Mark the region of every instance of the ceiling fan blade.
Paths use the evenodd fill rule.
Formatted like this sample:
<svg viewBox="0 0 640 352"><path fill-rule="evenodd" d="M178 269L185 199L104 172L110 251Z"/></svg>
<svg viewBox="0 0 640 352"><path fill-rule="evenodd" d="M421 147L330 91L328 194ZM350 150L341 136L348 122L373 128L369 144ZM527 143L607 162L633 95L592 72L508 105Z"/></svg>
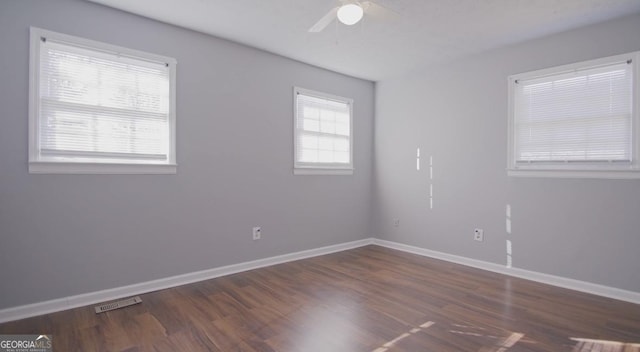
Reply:
<svg viewBox="0 0 640 352"><path fill-rule="evenodd" d="M307 31L312 32L319 32L321 31L329 25L332 21L336 19L337 12L339 7L335 7L326 14L316 23Z"/></svg>
<svg viewBox="0 0 640 352"><path fill-rule="evenodd" d="M400 17L400 13L390 8L377 3L372 1L363 1L362 4L367 14L372 15L379 18L394 19Z"/></svg>

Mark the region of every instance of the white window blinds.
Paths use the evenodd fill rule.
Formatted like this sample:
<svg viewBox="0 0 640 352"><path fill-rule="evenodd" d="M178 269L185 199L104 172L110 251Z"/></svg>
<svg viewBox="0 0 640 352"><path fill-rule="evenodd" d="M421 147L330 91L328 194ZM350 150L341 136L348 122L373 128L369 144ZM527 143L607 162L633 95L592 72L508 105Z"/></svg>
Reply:
<svg viewBox="0 0 640 352"><path fill-rule="evenodd" d="M295 123L295 167L334 168L351 168L352 162L351 123L352 103L351 99L329 96L321 93L299 89L295 90L295 110L296 114Z"/></svg>
<svg viewBox="0 0 640 352"><path fill-rule="evenodd" d="M53 161L115 163L170 164L171 137L170 122L171 101L170 96L170 68L168 63L150 61L103 50L42 37L39 54L39 112L37 128L37 152L39 161Z"/></svg>
<svg viewBox="0 0 640 352"><path fill-rule="evenodd" d="M553 164L578 162L591 163L631 162L633 156L632 122L633 108L633 65L625 60L596 67L577 69L567 72L528 79L516 79L514 87L514 156L516 165L539 163Z"/></svg>

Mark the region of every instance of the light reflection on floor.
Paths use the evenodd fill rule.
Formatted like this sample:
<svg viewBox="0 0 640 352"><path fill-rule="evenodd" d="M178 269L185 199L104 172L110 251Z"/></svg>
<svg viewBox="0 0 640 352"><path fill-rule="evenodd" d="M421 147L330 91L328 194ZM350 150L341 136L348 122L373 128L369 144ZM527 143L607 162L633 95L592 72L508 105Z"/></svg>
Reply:
<svg viewBox="0 0 640 352"><path fill-rule="evenodd" d="M517 332L506 332L506 334L502 334L498 331L493 334L488 333L484 328L471 325L451 324L451 328L448 332L455 335L464 335L483 339L485 344L489 340L495 340L491 347L480 349L484 352L507 352L518 343L529 344L535 344L536 342L529 339L525 339L525 334ZM640 352L640 343L627 343L623 342L582 338L576 338L569 338L576 343L571 352ZM410 338L413 334L423 331L436 324L430 321L397 336L371 352L390 352L394 351L394 346L402 340L406 338Z"/></svg>
<svg viewBox="0 0 640 352"><path fill-rule="evenodd" d="M434 323L430 321L428 321L420 325L420 327L411 329L409 332L405 333L402 334L392 340L389 341L384 344L380 347L374 350L373 352L385 352L397 342L403 339L421 331L427 329L433 325Z"/></svg>
<svg viewBox="0 0 640 352"><path fill-rule="evenodd" d="M597 340L593 339L579 338L572 338L570 339L577 342L576 346L573 348L572 352L588 352L592 351L613 352L640 352L640 343L628 343L617 341Z"/></svg>

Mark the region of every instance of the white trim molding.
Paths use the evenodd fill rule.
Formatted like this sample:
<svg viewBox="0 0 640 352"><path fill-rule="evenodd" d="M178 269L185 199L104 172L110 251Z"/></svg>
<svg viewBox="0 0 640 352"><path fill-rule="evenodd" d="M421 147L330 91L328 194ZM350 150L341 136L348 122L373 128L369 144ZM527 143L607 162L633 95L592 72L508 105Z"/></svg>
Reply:
<svg viewBox="0 0 640 352"><path fill-rule="evenodd" d="M640 51L628 53L512 75L508 77L508 125L507 176L522 177L640 179L640 98L637 93L640 88ZM597 83L582 86L561 84L569 80L608 76L609 80L601 91ZM550 136L569 135L560 147ZM595 105L584 104L586 100L607 102L604 107ZM599 124L617 126L604 132ZM583 129L591 131L588 135L577 137ZM621 102L609 105L609 99ZM562 116L553 114L562 108ZM553 96L555 100L547 100L544 96ZM587 95L593 99L579 99ZM603 110L612 110L608 113L599 113ZM534 92L530 97L526 90ZM592 98L598 95L604 99ZM520 130L519 124L526 126Z"/></svg>
<svg viewBox="0 0 640 352"><path fill-rule="evenodd" d="M177 164L136 164L96 163L64 162L53 162L33 161L29 163L29 173L34 174L177 174Z"/></svg>
<svg viewBox="0 0 640 352"><path fill-rule="evenodd" d="M599 170L600 171L590 170L590 172L570 170L530 170L508 169L507 172L508 176L517 177L531 177L554 178L584 178L607 179L625 180L626 179L640 179L640 170L611 171Z"/></svg>
<svg viewBox="0 0 640 352"><path fill-rule="evenodd" d="M637 304L640 304L640 292L635 292L583 281L537 272L527 270L513 267L509 268L504 265L473 259L405 244L379 239L373 239L373 244L384 247L410 253L463 265L489 271L533 281L554 286L610 298Z"/></svg>
<svg viewBox="0 0 640 352"><path fill-rule="evenodd" d="M515 268L508 268L503 265L454 255L396 242L372 238L359 240L276 256L194 272L176 276L120 287L41 302L15 307L0 310L0 323L11 321L104 302L197 282L269 266L348 250L370 245L375 245L489 271L560 287L637 304L640 304L640 293L567 278Z"/></svg>
<svg viewBox="0 0 640 352"><path fill-rule="evenodd" d="M293 110L294 168L294 175L352 175L354 166L353 153L354 140L353 109L354 99L293 86ZM316 135L333 140L339 140L348 137L349 141L349 163L333 162L329 163L317 161L313 162L308 161L306 162L300 160L301 153L300 148L301 147L299 137L309 135L310 133L312 137ZM302 108L313 106L318 109L334 112L335 107L329 107L329 101L338 104L346 106L349 117L349 134L347 136L334 132L315 130L306 128L301 121L305 120L304 116L299 116ZM318 99L327 103L322 103L316 102L311 105L307 100Z"/></svg>
<svg viewBox="0 0 640 352"><path fill-rule="evenodd" d="M30 27L29 84L29 112L28 157L29 173L37 174L177 174L176 147L176 75L177 61L173 58L132 49L34 27ZM82 99L72 102L56 96L65 94L66 88L55 94L56 99L41 91L41 79L45 82L58 73L56 69L46 69L49 57L56 56L46 54L50 50L57 50L69 54L113 63L110 68L123 65L153 70L155 79L162 83L166 78L168 92L158 95L162 106L167 105L165 109L144 112L155 119L166 120L166 132L160 127L154 126L156 137L164 142L156 146L158 151L145 156L141 151L117 152L110 147L103 150L83 150L85 141L75 141L69 146L42 145L47 136L59 136L55 129L42 129L46 116L62 111L66 114L74 115L73 119L82 122L97 114L102 114L109 117L104 119L114 122L114 110L121 114L127 109L126 115L117 115L133 124L143 112L130 108L104 106L98 102L86 101ZM147 139L135 137L131 142L137 145L143 143ZM120 77L129 77L132 72L120 72L114 75ZM156 88L163 92L164 84L159 83ZM53 108L43 108L45 101ZM44 154L44 149L49 149L48 154Z"/></svg>
<svg viewBox="0 0 640 352"><path fill-rule="evenodd" d="M336 169L324 168L326 169L318 168L305 168L301 167L299 168L294 168L294 175L353 175L354 171L353 169Z"/></svg>
<svg viewBox="0 0 640 352"><path fill-rule="evenodd" d="M185 274L126 286L83 294L15 307L0 310L0 323L16 320L99 303L174 287L202 281L232 274L288 262L339 252L372 244L374 239L369 238L360 240L333 245L307 250L235 264Z"/></svg>

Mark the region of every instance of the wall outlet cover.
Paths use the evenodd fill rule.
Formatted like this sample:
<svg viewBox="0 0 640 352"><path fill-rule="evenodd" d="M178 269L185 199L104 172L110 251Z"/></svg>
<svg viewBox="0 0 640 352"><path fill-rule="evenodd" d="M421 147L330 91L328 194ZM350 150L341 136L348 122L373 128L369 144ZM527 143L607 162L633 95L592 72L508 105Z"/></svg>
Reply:
<svg viewBox="0 0 640 352"><path fill-rule="evenodd" d="M257 240L261 239L261 227L253 227L253 231L252 232L253 236L253 240Z"/></svg>
<svg viewBox="0 0 640 352"><path fill-rule="evenodd" d="M481 229L475 229L474 232L474 240L479 241L483 241L484 237L483 234L483 230Z"/></svg>

